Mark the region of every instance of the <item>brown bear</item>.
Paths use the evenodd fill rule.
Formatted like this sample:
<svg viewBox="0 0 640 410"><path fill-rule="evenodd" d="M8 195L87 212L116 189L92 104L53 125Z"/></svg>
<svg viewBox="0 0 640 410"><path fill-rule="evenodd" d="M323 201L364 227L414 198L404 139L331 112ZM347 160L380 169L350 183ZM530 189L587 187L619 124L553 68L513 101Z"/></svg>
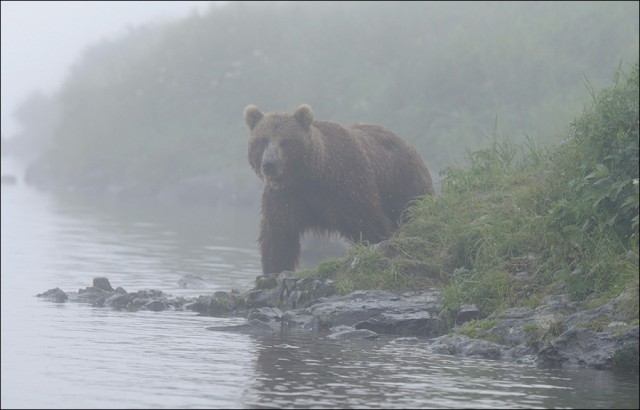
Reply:
<svg viewBox="0 0 640 410"><path fill-rule="evenodd" d="M248 156L251 166L264 183L262 198L262 217L259 240L263 273L276 273L286 270L293 271L298 264L301 236L307 231L338 233L351 242L365 241L376 244L391 235L409 202L416 197L434 193L430 173L417 151L405 141L381 126L369 124L356 124L344 126L328 121L315 121L311 108L306 104L298 107L294 113L263 113L254 105L247 106L244 113L246 122L251 131L248 147Z"/></svg>

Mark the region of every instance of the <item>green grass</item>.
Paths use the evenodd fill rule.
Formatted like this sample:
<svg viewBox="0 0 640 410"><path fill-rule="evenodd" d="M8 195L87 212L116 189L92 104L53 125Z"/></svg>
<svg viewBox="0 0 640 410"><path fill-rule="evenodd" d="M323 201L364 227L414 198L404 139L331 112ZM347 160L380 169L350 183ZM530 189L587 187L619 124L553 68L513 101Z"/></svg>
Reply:
<svg viewBox="0 0 640 410"><path fill-rule="evenodd" d="M359 289L415 290L435 286L441 287L443 292L443 317L454 314L463 303L475 303L485 315L513 306L536 306L544 294L561 289L574 300L585 302L585 309L604 303L626 290L638 288L638 68L636 63L629 74L619 73L611 87L593 96L593 102L571 126L565 144L543 150L529 140L521 147L496 131L488 138L487 148L468 153L467 167L449 167L442 172L442 193L418 200L407 211L409 218L387 242L376 246L354 245L345 258L330 261L305 274L334 278L341 293ZM638 292L625 304L630 318L638 317Z"/></svg>
<svg viewBox="0 0 640 410"><path fill-rule="evenodd" d="M497 320L484 320L480 321L472 320L462 326L455 329L452 333L452 335L464 335L470 338L475 339L482 339L497 343L503 343L496 335L488 333L489 330L500 322Z"/></svg>
<svg viewBox="0 0 640 410"><path fill-rule="evenodd" d="M562 333L562 327L561 322L551 319L546 320L533 323L529 323L523 326L523 329L526 335L525 338L527 344L538 349Z"/></svg>

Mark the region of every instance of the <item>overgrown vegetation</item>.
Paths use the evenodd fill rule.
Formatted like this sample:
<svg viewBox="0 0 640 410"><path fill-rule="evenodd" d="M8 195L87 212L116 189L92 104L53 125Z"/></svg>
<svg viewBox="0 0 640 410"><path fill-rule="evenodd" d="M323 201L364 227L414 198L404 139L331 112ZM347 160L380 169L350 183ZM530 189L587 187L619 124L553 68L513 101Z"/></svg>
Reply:
<svg viewBox="0 0 640 410"><path fill-rule="evenodd" d="M409 209L410 218L388 242L374 247L355 246L343 260L332 261L319 267L322 275L334 277L343 293L359 288L383 288L407 290L437 282L443 284L444 314L456 312L463 303L475 303L485 315L515 305L535 306L545 292L567 293L575 300L608 300L627 289L635 290L632 316L638 317L638 215L639 209L638 172L639 116L638 66L637 62L627 74L619 70L612 86L593 96L593 102L571 126L565 141L557 147L541 148L531 142L518 146L495 130L486 148L469 153L467 167L450 167L443 171L443 189L440 195L422 199Z"/></svg>
<svg viewBox="0 0 640 410"><path fill-rule="evenodd" d="M526 341L529 346L539 349L545 344L550 343L548 342L562 333L562 326L561 322L551 319L530 323L523 326L523 329L526 335Z"/></svg>

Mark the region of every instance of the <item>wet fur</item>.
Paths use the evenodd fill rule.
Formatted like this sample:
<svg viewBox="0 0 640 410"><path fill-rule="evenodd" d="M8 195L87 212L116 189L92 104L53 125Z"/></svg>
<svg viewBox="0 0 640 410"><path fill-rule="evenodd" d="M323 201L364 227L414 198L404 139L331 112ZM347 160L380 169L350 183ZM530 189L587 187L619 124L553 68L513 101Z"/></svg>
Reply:
<svg viewBox="0 0 640 410"><path fill-rule="evenodd" d="M262 255L263 273L272 273L295 269L298 263L301 237L306 231L336 232L352 242L363 241L377 243L389 237L397 227L397 222L410 201L419 196L433 193L432 181L428 170L418 153L411 146L391 132L377 125L357 124L345 127L333 122L313 120L313 113L308 105L302 105L293 113L276 113L262 114L256 106L248 106L245 110L245 120L251 131L248 154L250 165L264 182L259 243ZM271 175L266 175L262 165L265 158L275 164Z"/></svg>

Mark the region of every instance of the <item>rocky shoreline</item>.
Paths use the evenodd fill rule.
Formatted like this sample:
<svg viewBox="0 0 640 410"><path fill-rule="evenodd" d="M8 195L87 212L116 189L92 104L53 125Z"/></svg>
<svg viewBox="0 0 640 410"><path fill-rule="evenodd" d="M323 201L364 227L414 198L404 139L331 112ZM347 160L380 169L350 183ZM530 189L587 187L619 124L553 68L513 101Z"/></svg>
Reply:
<svg viewBox="0 0 640 410"><path fill-rule="evenodd" d="M378 338L382 335L393 337L392 343L410 343L434 353L484 358L549 367L590 368L606 370L625 370L638 372L639 328L637 320L631 320L624 307L634 296L631 292L622 293L618 298L593 309L582 310L565 295L549 295L535 308L524 307L514 308L483 318L475 305L463 305L457 313L453 329L439 314L443 307L439 289L400 293L375 290L359 290L346 295L337 295L333 281L310 278L295 278L292 272L257 276L255 288L247 292L217 292L192 298L174 297L157 290L126 291L120 287L113 289L107 278L95 278L92 286L73 292L65 292L56 287L36 296L59 303L80 302L95 306L134 311L188 310L215 317L245 317L247 321L242 325L209 327L208 330L240 332L257 335L269 335L289 327L321 332L330 338L342 340Z"/></svg>

